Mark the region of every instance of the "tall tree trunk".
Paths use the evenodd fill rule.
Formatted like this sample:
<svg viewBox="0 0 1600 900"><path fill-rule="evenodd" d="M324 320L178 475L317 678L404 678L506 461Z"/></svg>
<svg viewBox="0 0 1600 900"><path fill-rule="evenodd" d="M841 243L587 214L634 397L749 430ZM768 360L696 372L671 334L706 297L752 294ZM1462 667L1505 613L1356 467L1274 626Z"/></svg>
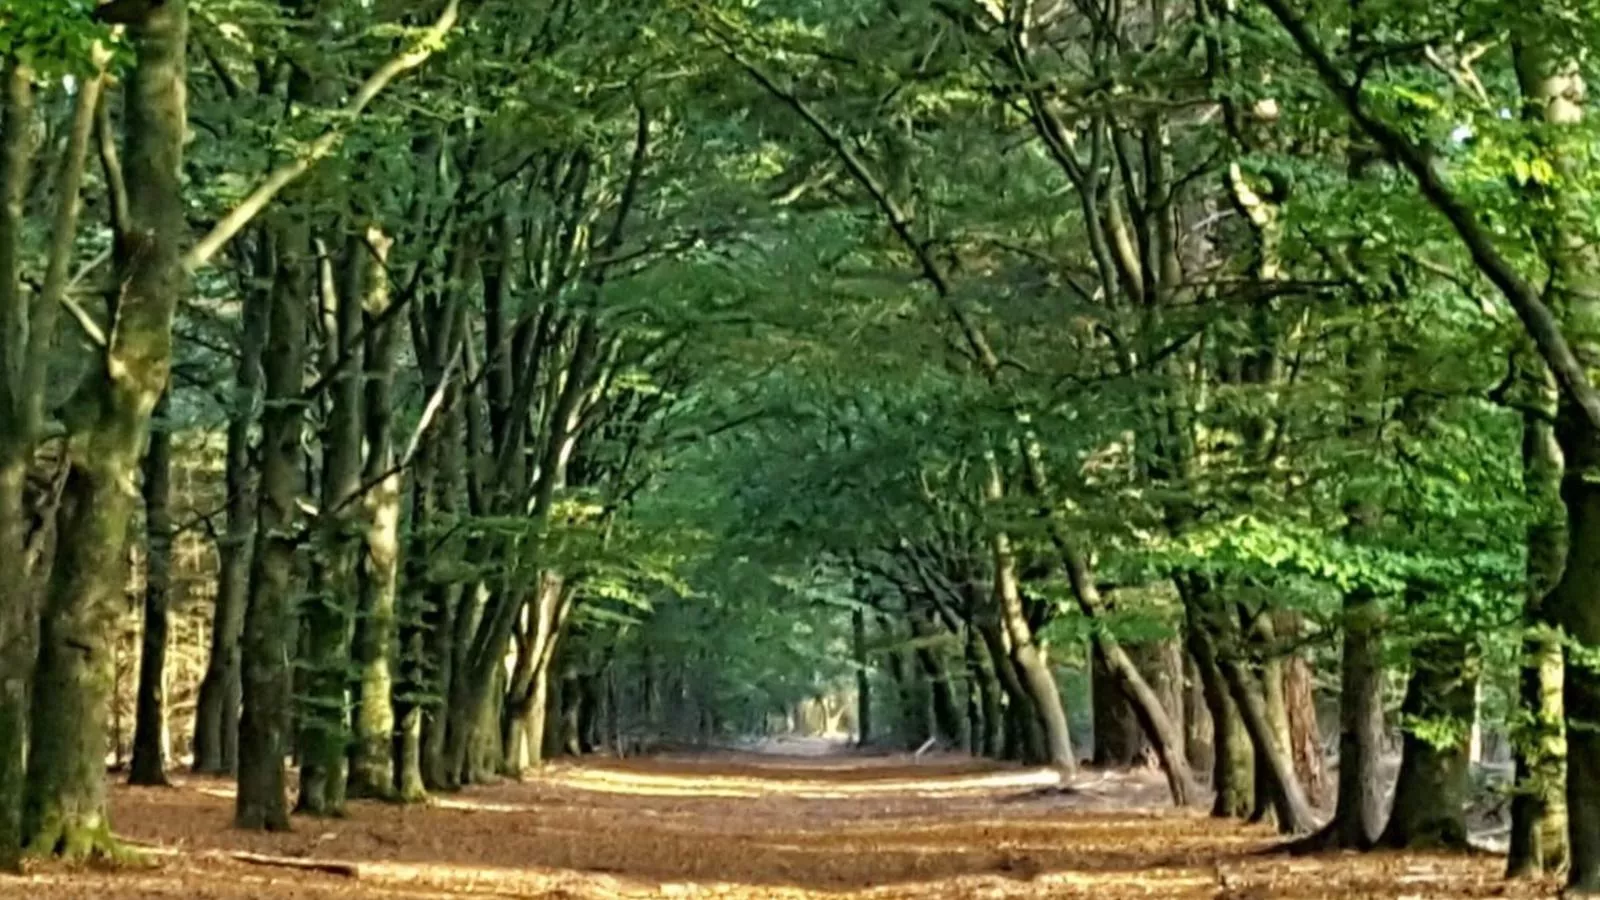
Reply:
<svg viewBox="0 0 1600 900"><path fill-rule="evenodd" d="M1132 706L1147 739L1154 748L1163 768L1174 804L1182 807L1197 802L1199 793L1189 766L1182 727L1162 704L1161 698L1141 674L1136 663L1112 636L1103 632L1095 634L1095 650L1102 655L1107 671L1114 676L1124 696ZM1107 606L1099 591L1089 561L1070 540L1064 528L1052 517L1048 517L1051 539L1062 558L1063 565L1081 612L1092 619L1105 613ZM1028 474L1027 484L1042 495L1047 495L1045 476L1038 454L1024 448L1023 456Z"/></svg>
<svg viewBox="0 0 1600 900"><path fill-rule="evenodd" d="M243 636L239 771L235 821L239 828L276 831L289 828L285 758L289 754L294 681L289 661L296 657L296 604L301 521L297 502L304 487L301 447L304 425L302 390L305 355L307 306L312 289L310 229L300 204L292 204L279 229L277 268L273 282L266 353L263 360L265 403L263 410L257 534Z"/></svg>
<svg viewBox="0 0 1600 900"><path fill-rule="evenodd" d="M224 469L226 527L218 547L220 564L208 659L197 702L194 747L194 768L197 773L225 775L237 769L239 716L242 688L240 643L248 597L258 512L251 452L251 431L262 390L261 360L271 306L271 291L252 286L243 293L238 342L239 357L235 377L235 404L229 413ZM259 272L270 273L277 262L270 229L262 229L257 254Z"/></svg>
<svg viewBox="0 0 1600 900"><path fill-rule="evenodd" d="M155 411L143 467L143 494L147 540L145 557L147 562L140 663L137 690L135 732L129 779L131 785L166 786L166 733L165 670L172 547L171 486L172 442L169 393L164 394Z"/></svg>
<svg viewBox="0 0 1600 900"><path fill-rule="evenodd" d="M858 606L852 610L853 651L856 670L855 677L857 696L857 747L868 747L874 739L872 713L870 669L867 648L866 623L864 610ZM646 702L648 703L649 687L646 691Z"/></svg>
<svg viewBox="0 0 1600 900"><path fill-rule="evenodd" d="M359 600L354 651L357 674L353 742L349 781L350 794L361 797L389 798L394 795L394 671L397 634L396 608L400 554L401 473L396 470L392 428L393 387L401 332L395 321L381 321L391 307L386 261L393 241L376 226L370 226L361 253L367 265L363 280L365 391L363 410L367 456L362 477L369 490L364 500L364 546L359 572Z"/></svg>
<svg viewBox="0 0 1600 900"><path fill-rule="evenodd" d="M1563 647L1558 625L1545 598L1560 580L1565 563L1567 539L1560 495L1562 460L1552 424L1557 405L1554 380L1529 347L1518 360L1518 380L1523 408L1523 489L1533 511L1526 535L1527 559L1520 686L1524 724L1512 728L1517 778L1511 806L1512 823L1507 864L1508 877L1527 877L1562 871L1568 863L1567 822L1565 794L1566 737L1563 727Z"/></svg>
<svg viewBox="0 0 1600 900"><path fill-rule="evenodd" d="M127 485L133 482L142 457L152 411L166 387L171 361L172 320L187 279L180 260L185 224L179 176L185 132L185 55L187 16L184 0L167 0L129 26L136 60L129 78L125 118L128 218L116 255L121 288L114 305L108 343L68 408L67 476L57 516L58 556L47 587L32 701L27 787L23 818L24 841L35 852L80 857L107 850L111 843L105 800L105 728L111 684L110 620L120 607L128 523L134 506Z"/></svg>
<svg viewBox="0 0 1600 900"><path fill-rule="evenodd" d="M1569 883L1576 892L1600 893L1600 672L1582 656L1600 645L1600 477L1600 436L1583 424L1580 415L1564 406L1558 429L1566 464L1561 491L1568 515L1569 553L1562 580L1547 599L1552 614L1564 625L1578 652L1569 653L1565 661L1565 722L1568 748L1567 795L1571 860Z"/></svg>
<svg viewBox="0 0 1600 900"><path fill-rule="evenodd" d="M28 573L27 552L29 513L26 497L27 478L36 436L28 426L25 397L18 377L25 340L28 312L19 277L18 261L35 135L33 116L33 73L26 65L7 57L0 69L0 197L0 572ZM9 872L20 869L21 816L26 780L25 757L28 687L36 651L36 586L32 577L8 578L0 590L0 866Z"/></svg>
<svg viewBox="0 0 1600 900"><path fill-rule="evenodd" d="M342 815L347 791L350 710L349 701L351 653L363 542L362 477L364 349L360 337L362 326L362 292L370 252L352 237L343 251L347 275L342 284L336 282L333 262L323 248L317 281L324 321L323 370L331 373L328 404L321 439L322 454L320 507L316 522L318 558L317 587L306 597L302 610L308 658L304 660L299 716L300 784L297 812L321 816Z"/></svg>

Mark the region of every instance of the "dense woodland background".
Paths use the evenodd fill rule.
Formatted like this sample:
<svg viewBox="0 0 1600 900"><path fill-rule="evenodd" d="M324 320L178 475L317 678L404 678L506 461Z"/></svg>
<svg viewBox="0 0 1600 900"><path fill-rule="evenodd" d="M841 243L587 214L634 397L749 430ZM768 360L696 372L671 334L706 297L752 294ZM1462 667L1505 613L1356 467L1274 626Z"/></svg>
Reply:
<svg viewBox="0 0 1600 900"><path fill-rule="evenodd" d="M336 816L351 796L405 801L532 769L555 753L623 753L786 730L849 730L867 747L945 747L1062 768L1156 762L1178 803L1273 821L1303 849L1467 846L1467 809L1489 791L1511 807L1511 875L1568 869L1576 889L1600 890L1600 411L1594 196L1600 165L1586 94L1600 22L1588 0L1303 0L784 0L547 0L10 0L0 18L0 855L117 853L104 809L108 777L158 785L174 765L238 777L237 827L285 829L291 812Z"/></svg>

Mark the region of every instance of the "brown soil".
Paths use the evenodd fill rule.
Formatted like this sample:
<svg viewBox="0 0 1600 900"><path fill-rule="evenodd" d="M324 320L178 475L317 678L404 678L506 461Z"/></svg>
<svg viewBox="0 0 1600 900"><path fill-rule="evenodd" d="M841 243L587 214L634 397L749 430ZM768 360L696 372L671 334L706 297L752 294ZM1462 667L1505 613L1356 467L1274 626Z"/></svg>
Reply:
<svg viewBox="0 0 1600 900"><path fill-rule="evenodd" d="M343 820L297 820L295 832L277 836L230 830L232 784L181 778L173 789L116 789L112 816L118 833L147 850L148 867L112 870L36 866L24 878L0 878L0 897L246 900L475 897L589 899L678 897L775 898L1203 898L1209 900L1384 898L1403 900L1551 896L1554 884L1508 885L1498 877L1502 861L1493 856L1347 855L1308 859L1259 854L1275 844L1270 832L1163 808L1160 778L1152 773L1086 773L1062 790L1051 773L949 759L787 757L726 753L554 766L529 782L474 789L414 808L358 803ZM326 872L273 863L335 862Z"/></svg>

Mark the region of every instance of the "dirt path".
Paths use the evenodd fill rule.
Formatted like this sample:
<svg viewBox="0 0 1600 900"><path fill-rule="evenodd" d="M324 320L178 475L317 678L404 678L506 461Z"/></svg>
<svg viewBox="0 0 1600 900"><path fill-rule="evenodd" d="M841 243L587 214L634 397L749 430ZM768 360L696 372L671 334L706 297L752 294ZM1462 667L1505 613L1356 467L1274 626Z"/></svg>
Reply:
<svg viewBox="0 0 1600 900"><path fill-rule="evenodd" d="M554 767L536 781L471 790L420 809L357 803L346 820L296 820L296 831L282 836L230 831L231 784L191 778L168 790L118 788L113 813L118 833L153 848L150 869L109 872L39 868L24 878L0 878L0 897L236 900L502 897L579 899L676 897L781 898L1204 898L1210 900L1526 897L1551 895L1553 885L1508 888L1498 877L1501 860L1381 855L1306 860L1254 855L1273 842L1270 833L1162 808L1162 786L1155 775L1086 773L1061 792L1052 773L952 759L838 757L809 752L788 756L727 753ZM240 852L330 863L343 875L242 861Z"/></svg>

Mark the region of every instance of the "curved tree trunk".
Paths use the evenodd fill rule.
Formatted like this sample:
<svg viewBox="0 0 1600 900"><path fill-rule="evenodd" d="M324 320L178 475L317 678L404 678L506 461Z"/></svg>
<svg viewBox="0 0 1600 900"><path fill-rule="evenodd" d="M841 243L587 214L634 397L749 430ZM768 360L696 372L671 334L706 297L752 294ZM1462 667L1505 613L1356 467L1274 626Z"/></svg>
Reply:
<svg viewBox="0 0 1600 900"><path fill-rule="evenodd" d="M130 30L136 60L128 80L125 131L129 217L116 254L121 288L107 333L111 338L68 410L67 476L57 517L58 552L46 595L32 703L26 798L23 813L23 839L34 852L80 857L108 849L111 842L105 803L105 727L111 683L108 622L120 605L128 523L134 506L127 486L134 481L146 440L150 416L166 386L170 367L172 319L187 280L180 258L185 224L179 176L186 128L185 91L186 3L170 0L149 10Z"/></svg>
<svg viewBox="0 0 1600 900"><path fill-rule="evenodd" d="M1270 800L1280 832L1291 834L1309 831L1315 825L1313 812L1296 775L1288 747L1283 746L1271 716L1262 684L1241 656L1243 640L1232 604L1206 585L1190 589L1186 601L1191 608L1191 626L1201 652L1214 659L1256 753L1256 764L1264 768L1266 777L1260 778L1258 784L1270 792Z"/></svg>
<svg viewBox="0 0 1600 900"><path fill-rule="evenodd" d="M168 630L172 541L171 500L172 424L167 414L171 394L164 394L156 409L143 465L143 496L145 511L147 561L140 663L137 689L135 734L129 777L131 785L166 786L167 738L165 690L165 661Z"/></svg>

